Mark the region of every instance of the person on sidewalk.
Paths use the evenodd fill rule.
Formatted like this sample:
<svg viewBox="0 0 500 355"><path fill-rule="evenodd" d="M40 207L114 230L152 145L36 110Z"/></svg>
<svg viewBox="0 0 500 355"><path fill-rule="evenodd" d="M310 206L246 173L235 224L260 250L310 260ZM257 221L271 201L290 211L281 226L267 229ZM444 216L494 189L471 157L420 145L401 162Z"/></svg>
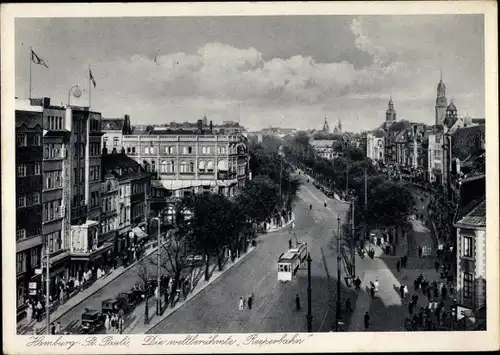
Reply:
<svg viewBox="0 0 500 355"><path fill-rule="evenodd" d="M359 277L357 277L354 282L355 288L356 291L360 291L361 281Z"/></svg>
<svg viewBox="0 0 500 355"><path fill-rule="evenodd" d="M346 301L346 312L351 313L353 313L353 311L351 303L351 299L349 297Z"/></svg>
<svg viewBox="0 0 500 355"><path fill-rule="evenodd" d="M399 287L400 298L403 299L404 299L404 286L402 283Z"/></svg>
<svg viewBox="0 0 500 355"><path fill-rule="evenodd" d="M252 308L253 303L253 299L252 294L249 294L248 301L248 307L250 311Z"/></svg>
<svg viewBox="0 0 500 355"><path fill-rule="evenodd" d="M437 259L434 264L436 272L437 274L439 271L440 263Z"/></svg>
<svg viewBox="0 0 500 355"><path fill-rule="evenodd" d="M105 324L104 322L105 326L106 332L108 332L110 328L110 318L109 314L107 314L105 320Z"/></svg>
<svg viewBox="0 0 500 355"><path fill-rule="evenodd" d="M366 313L365 311L364 320L365 331L368 330L370 323L370 317L367 311Z"/></svg>
<svg viewBox="0 0 500 355"><path fill-rule="evenodd" d="M50 334L53 335L57 334L56 333L56 327L54 323L52 323L51 326Z"/></svg>
<svg viewBox="0 0 500 355"><path fill-rule="evenodd" d="M409 293L408 286L406 285L404 285L404 298L406 299Z"/></svg>
<svg viewBox="0 0 500 355"><path fill-rule="evenodd" d="M300 307L301 308L299 295L297 293L295 300L296 306L296 310L299 311L300 311Z"/></svg>
<svg viewBox="0 0 500 355"><path fill-rule="evenodd" d="M413 309L414 305L413 300L410 300L408 304L408 309L410 316L413 315Z"/></svg>
<svg viewBox="0 0 500 355"><path fill-rule="evenodd" d="M423 250L421 246L419 246L418 251L419 258L423 258L422 257Z"/></svg>
<svg viewBox="0 0 500 355"><path fill-rule="evenodd" d="M26 310L26 315L28 323L30 323L32 319L33 314L33 310L31 302L29 302L28 305L27 312Z"/></svg>
<svg viewBox="0 0 500 355"><path fill-rule="evenodd" d="M240 297L239 302L239 310L242 311L243 311L244 307L244 302L242 297Z"/></svg>
<svg viewBox="0 0 500 355"><path fill-rule="evenodd" d="M122 334L124 329L124 317L120 316L119 321L119 333Z"/></svg>
<svg viewBox="0 0 500 355"><path fill-rule="evenodd" d="M399 273L400 271L400 259L398 259L396 263L396 268Z"/></svg>
<svg viewBox="0 0 500 355"><path fill-rule="evenodd" d="M379 290L379 282L377 278L374 283L374 288L376 294Z"/></svg>
<svg viewBox="0 0 500 355"><path fill-rule="evenodd" d="M290 238L288 243L289 245L289 249L292 249L292 241Z"/></svg>

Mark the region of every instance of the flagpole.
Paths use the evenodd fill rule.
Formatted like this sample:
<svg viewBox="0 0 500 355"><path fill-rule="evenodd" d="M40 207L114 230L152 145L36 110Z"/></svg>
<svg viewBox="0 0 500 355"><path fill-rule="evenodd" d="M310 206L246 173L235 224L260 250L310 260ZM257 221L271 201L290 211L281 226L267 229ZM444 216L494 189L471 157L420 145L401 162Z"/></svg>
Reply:
<svg viewBox="0 0 500 355"><path fill-rule="evenodd" d="M89 110L90 112L91 102L91 83L90 72L91 74L90 68L90 64L89 67L88 79L89 85Z"/></svg>
<svg viewBox="0 0 500 355"><path fill-rule="evenodd" d="M30 45L29 62L30 60L29 73L29 99L31 103L32 87L32 49Z"/></svg>

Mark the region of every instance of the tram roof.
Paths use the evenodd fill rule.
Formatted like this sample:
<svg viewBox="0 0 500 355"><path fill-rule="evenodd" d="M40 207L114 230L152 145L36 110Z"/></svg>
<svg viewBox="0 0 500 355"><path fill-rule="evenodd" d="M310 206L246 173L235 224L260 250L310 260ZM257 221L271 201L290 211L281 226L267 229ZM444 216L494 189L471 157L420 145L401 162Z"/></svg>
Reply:
<svg viewBox="0 0 500 355"><path fill-rule="evenodd" d="M292 250L290 250L282 254L279 260L281 261L281 260L285 261L294 259L297 255L297 253L296 252L292 252Z"/></svg>

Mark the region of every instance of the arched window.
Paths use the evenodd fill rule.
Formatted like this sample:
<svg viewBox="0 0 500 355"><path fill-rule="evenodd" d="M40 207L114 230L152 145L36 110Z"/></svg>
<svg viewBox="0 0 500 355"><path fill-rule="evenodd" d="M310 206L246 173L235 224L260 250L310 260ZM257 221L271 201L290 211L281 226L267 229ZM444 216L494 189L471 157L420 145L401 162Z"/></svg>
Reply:
<svg viewBox="0 0 500 355"><path fill-rule="evenodd" d="M171 173L175 173L175 161L171 161L170 164L170 171Z"/></svg>
<svg viewBox="0 0 500 355"><path fill-rule="evenodd" d="M162 161L160 165L160 172L162 173L166 173L167 171L167 163L166 161Z"/></svg>
<svg viewBox="0 0 500 355"><path fill-rule="evenodd" d="M205 163L204 161L200 161L199 164L199 170L200 172L204 172L205 170Z"/></svg>
<svg viewBox="0 0 500 355"><path fill-rule="evenodd" d="M154 160L152 161L151 170L152 172L156 172L156 161Z"/></svg>
<svg viewBox="0 0 500 355"><path fill-rule="evenodd" d="M189 166L191 174L192 173L194 172L194 162L190 162Z"/></svg>
<svg viewBox="0 0 500 355"><path fill-rule="evenodd" d="M213 172L214 168L214 164L213 161L209 161L206 166L207 171L209 172Z"/></svg>
<svg viewBox="0 0 500 355"><path fill-rule="evenodd" d="M108 192L111 191L111 183L112 182L108 181L107 186L107 190Z"/></svg>

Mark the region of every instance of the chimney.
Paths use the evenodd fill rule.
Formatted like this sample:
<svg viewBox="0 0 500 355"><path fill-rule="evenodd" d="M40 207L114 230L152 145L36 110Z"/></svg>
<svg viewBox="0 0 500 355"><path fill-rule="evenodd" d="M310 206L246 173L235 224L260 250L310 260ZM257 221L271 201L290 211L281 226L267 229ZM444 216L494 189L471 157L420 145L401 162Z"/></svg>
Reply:
<svg viewBox="0 0 500 355"><path fill-rule="evenodd" d="M50 98L48 98L45 97L41 100L43 101L42 103L44 108L46 108L50 107Z"/></svg>
<svg viewBox="0 0 500 355"><path fill-rule="evenodd" d="M203 132L203 122L201 119L197 121L197 132L198 134L202 134Z"/></svg>
<svg viewBox="0 0 500 355"><path fill-rule="evenodd" d="M210 133L213 133L213 125L212 120L210 120L210 124L209 127Z"/></svg>

